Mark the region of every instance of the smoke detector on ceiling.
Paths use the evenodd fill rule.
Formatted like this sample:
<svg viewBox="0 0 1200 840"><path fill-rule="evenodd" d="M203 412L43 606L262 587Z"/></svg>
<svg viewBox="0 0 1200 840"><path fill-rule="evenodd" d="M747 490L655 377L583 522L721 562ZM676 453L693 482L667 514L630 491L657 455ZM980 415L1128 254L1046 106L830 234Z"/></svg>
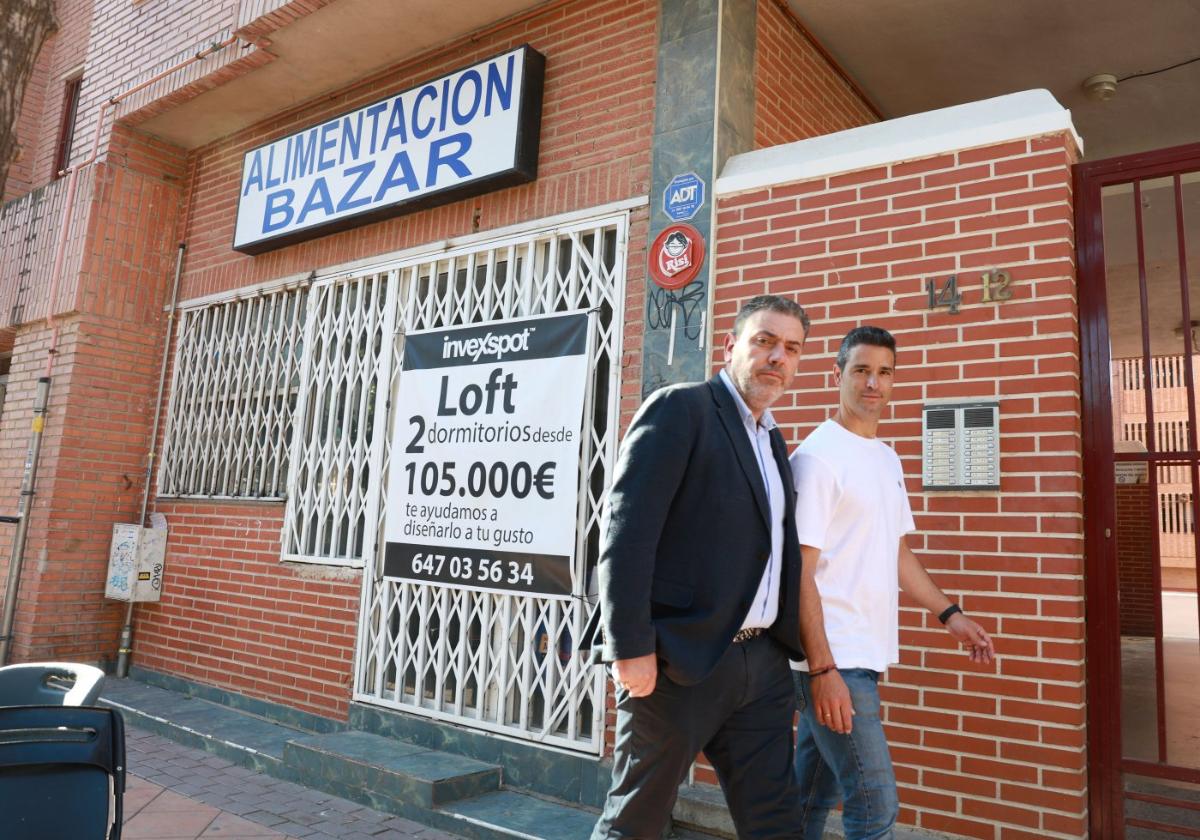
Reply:
<svg viewBox="0 0 1200 840"><path fill-rule="evenodd" d="M1082 82L1082 87L1089 97L1097 101L1107 101L1113 98L1116 93L1118 81L1117 77L1112 74L1103 73L1091 76Z"/></svg>

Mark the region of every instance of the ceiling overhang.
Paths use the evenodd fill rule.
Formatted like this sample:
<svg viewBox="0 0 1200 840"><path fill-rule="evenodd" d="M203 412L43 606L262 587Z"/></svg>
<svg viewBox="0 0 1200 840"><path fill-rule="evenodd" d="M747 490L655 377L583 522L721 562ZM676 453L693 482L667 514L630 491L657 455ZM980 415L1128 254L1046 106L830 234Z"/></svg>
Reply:
<svg viewBox="0 0 1200 840"><path fill-rule="evenodd" d="M136 123L139 129L186 149L197 148L327 94L336 99L345 88L390 68L472 35L479 35L532 9L546 5L545 0L406 0L402 2L379 2L375 0L338 0L271 32L269 38L253 48L268 53L271 60L260 62L242 74Z"/></svg>
<svg viewBox="0 0 1200 840"><path fill-rule="evenodd" d="M971 0L787 0L793 13L882 111L884 118L899 117L1031 89L1047 89L1068 110L1092 160L1200 140L1200 108L1195 107L1200 86L1200 61L1138 78L1126 77L1163 68L1200 56L1200 1L1165 0L1133 7L1124 0L1012 0L1003 4ZM543 0L413 0L386 4L373 0L337 0L270 33L269 40L256 47L272 59L139 123L139 128L185 148L196 148L327 94L331 95L377 73L474 34L478 35L549 4ZM1123 79L1110 101L1096 101L1083 90L1082 81L1101 72Z"/></svg>
<svg viewBox="0 0 1200 840"><path fill-rule="evenodd" d="M1002 2L971 0L787 0L792 12L890 119L1030 89L1047 89L1070 112L1091 160L1200 141L1200 61L1120 83L1112 100L1096 101L1082 89L1083 80L1104 72L1121 78L1166 67L1200 56L1200 3L1195 0L1161 0L1133 5L1125 0L1009 0Z"/></svg>

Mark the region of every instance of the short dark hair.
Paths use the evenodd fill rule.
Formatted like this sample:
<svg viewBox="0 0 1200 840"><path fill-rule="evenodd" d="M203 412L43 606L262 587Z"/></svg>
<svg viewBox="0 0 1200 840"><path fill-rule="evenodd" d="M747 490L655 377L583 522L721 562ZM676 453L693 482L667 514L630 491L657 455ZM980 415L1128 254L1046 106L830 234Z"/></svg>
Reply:
<svg viewBox="0 0 1200 840"><path fill-rule="evenodd" d="M810 321L809 317L803 308L793 300L777 295L759 295L748 300L741 308L736 316L732 331L735 337L739 335L742 327L747 320L756 313L762 311L768 311L782 314L795 318L801 322L806 338L810 327Z"/></svg>
<svg viewBox="0 0 1200 840"><path fill-rule="evenodd" d="M864 325L853 329L844 337L840 345L836 360L836 366L843 371L848 361L851 350L857 345L866 345L886 348L890 350L895 361L896 353L896 342L891 333L880 327L869 325Z"/></svg>

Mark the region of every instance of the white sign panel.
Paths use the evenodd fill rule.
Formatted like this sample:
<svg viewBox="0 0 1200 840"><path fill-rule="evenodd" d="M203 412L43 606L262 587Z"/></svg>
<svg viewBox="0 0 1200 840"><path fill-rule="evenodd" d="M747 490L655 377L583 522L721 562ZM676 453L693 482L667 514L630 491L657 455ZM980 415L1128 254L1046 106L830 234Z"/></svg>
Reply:
<svg viewBox="0 0 1200 840"><path fill-rule="evenodd" d="M588 368L589 316L583 312L411 333L406 337L387 493L385 577L436 582L470 588L570 596L570 568L576 545L579 459Z"/></svg>
<svg viewBox="0 0 1200 840"><path fill-rule="evenodd" d="M536 175L544 57L524 46L249 151L244 158L233 248L251 254L407 212L535 179Z"/></svg>
<svg viewBox="0 0 1200 840"><path fill-rule="evenodd" d="M1115 470L1115 484L1143 484L1148 482L1148 464L1144 462L1116 462L1114 466Z"/></svg>
<svg viewBox="0 0 1200 840"><path fill-rule="evenodd" d="M160 600L167 538L167 530L164 519L160 525L157 521L154 528L143 528L136 524L114 523L112 530L108 575L106 582L105 597L121 601L156 602Z"/></svg>

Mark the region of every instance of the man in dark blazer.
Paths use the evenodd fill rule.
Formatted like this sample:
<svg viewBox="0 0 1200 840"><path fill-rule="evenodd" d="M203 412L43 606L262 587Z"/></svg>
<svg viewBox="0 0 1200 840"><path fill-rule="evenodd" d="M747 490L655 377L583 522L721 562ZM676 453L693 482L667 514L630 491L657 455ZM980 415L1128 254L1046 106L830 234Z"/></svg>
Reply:
<svg viewBox="0 0 1200 840"><path fill-rule="evenodd" d="M612 664L617 710L612 786L592 838L659 838L669 820L679 786L696 754L703 750L717 772L740 838L796 838L800 821L792 764L792 686L788 659L802 659L798 604L800 557L794 524L794 493L784 442L767 408L792 385L809 325L803 309L785 297L761 296L746 302L725 342L725 368L709 382L665 387L645 401L625 437L607 504L604 536L598 568L603 637L602 659Z"/></svg>

